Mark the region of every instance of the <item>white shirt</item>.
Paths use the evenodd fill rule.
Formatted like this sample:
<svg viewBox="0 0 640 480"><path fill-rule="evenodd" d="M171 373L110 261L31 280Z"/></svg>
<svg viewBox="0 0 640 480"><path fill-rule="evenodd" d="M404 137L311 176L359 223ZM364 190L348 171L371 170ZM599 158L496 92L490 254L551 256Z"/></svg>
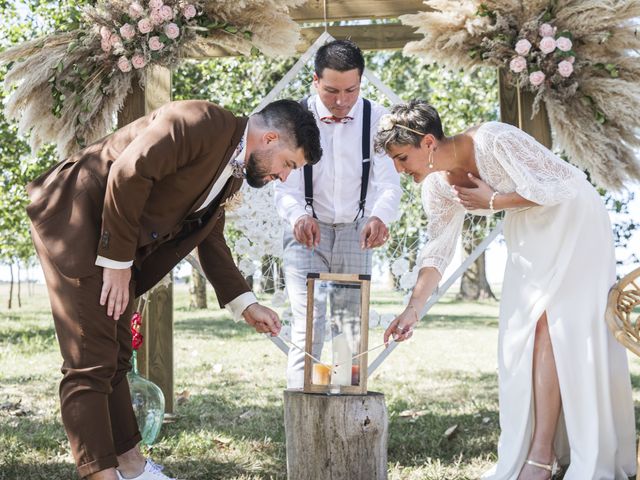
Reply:
<svg viewBox="0 0 640 480"><path fill-rule="evenodd" d="M353 120L347 123L336 123L326 124L318 119L332 115L320 100L319 96L315 95L308 99L309 110L314 114L319 129L323 154L321 159L313 168L313 204L318 220L328 223L352 223L358 213L362 175L362 141L363 101L360 97L349 113ZM371 101L371 126L370 145L371 167L365 207L365 217L376 216L387 225L398 218L401 194L400 179L391 159L387 155L376 153L373 147L373 141L380 117L387 112L385 108ZM292 171L286 181L275 185L275 200L278 214L293 226L300 217L309 213L305 210L303 169Z"/></svg>
<svg viewBox="0 0 640 480"><path fill-rule="evenodd" d="M237 159L243 161L246 155L246 138L248 130L248 124L243 135L243 144L245 146L241 151L231 158L229 163L215 182L212 188L201 206L196 209L197 212L209 206L210 204L222 190L231 176L233 172L230 162ZM240 320L242 312L250 305L258 302L253 292L245 292L224 306L226 307L233 316L236 321ZM122 269L129 268L133 265L133 261L124 262L116 261L98 255L96 259L95 265L113 269Z"/></svg>

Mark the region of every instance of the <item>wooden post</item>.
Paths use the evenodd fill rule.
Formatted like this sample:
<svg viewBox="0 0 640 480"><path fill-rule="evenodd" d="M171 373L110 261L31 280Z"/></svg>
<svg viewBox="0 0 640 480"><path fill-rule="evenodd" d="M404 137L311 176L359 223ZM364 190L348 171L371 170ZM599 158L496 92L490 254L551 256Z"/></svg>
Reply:
<svg viewBox="0 0 640 480"><path fill-rule="evenodd" d="M165 412L172 413L174 405L173 374L173 320L172 283L166 288L158 289L150 294L143 317L142 331L145 341L139 352L138 360L139 370L141 374L155 383L161 388L165 397ZM141 88L137 80L133 81L133 89L125 101L122 111L118 114L118 127L121 127L143 116L171 100L171 71L161 67L150 67L147 73L147 80L145 88Z"/></svg>
<svg viewBox="0 0 640 480"><path fill-rule="evenodd" d="M285 390L284 395L284 408L288 480L352 480L356 479L383 480L387 478L387 453L388 423L387 412L383 393L370 392L366 395L334 395L308 394L295 390Z"/></svg>
<svg viewBox="0 0 640 480"><path fill-rule="evenodd" d="M533 93L512 87L506 82L506 73L503 69L499 69L499 89L500 111L501 121L518 127L532 136L542 144L548 148L552 148L552 138L550 125L546 108L544 102L540 102L540 108L536 115L532 120L531 117L534 97Z"/></svg>

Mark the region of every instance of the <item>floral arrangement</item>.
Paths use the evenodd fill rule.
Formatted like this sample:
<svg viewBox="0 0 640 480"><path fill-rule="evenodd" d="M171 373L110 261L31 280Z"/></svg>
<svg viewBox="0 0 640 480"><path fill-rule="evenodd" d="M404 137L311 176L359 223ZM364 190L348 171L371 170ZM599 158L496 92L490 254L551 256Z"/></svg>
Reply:
<svg viewBox="0 0 640 480"><path fill-rule="evenodd" d="M4 108L7 118L19 121L20 134L29 134L32 150L46 142L55 141L62 157L104 136L111 130L116 112L120 110L134 80L144 85L149 68L157 66L175 68L189 52L198 52L211 45L244 55L259 51L271 55L292 55L299 38L299 27L288 15L288 8L301 4L305 0L247 0L239 2L234 0L203 1L197 0L100 0L83 8L79 29L67 32L57 33L23 43L0 53L0 64L9 64L9 70L5 77L5 88L13 89Z"/></svg>
<svg viewBox="0 0 640 480"><path fill-rule="evenodd" d="M592 181L605 188L619 190L640 178L640 165L636 152L640 147L640 140L636 134L639 124L637 113L640 108L640 63L635 53L640 47L640 38L637 34L637 19L640 15L640 2L633 0L529 0L428 0L424 3L432 10L400 17L403 23L417 28L424 38L406 45L405 54L424 56L430 62L453 68L498 67L504 71L507 79L514 87L530 91L534 94L533 116L537 113L540 102L544 102L557 146L565 152L571 162L589 171Z"/></svg>

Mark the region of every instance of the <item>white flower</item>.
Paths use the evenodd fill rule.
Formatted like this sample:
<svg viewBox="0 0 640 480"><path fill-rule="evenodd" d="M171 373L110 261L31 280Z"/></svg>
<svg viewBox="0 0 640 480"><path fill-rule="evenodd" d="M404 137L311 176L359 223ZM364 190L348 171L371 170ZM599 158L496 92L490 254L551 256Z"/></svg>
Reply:
<svg viewBox="0 0 640 480"><path fill-rule="evenodd" d="M529 79L530 83L534 86L539 86L544 82L545 78L545 74L541 71L534 71L536 72L532 72L529 76Z"/></svg>
<svg viewBox="0 0 640 480"><path fill-rule="evenodd" d="M539 47L541 51L545 54L548 54L553 52L556 48L556 41L553 37L549 36L544 36L540 41Z"/></svg>
<svg viewBox="0 0 640 480"><path fill-rule="evenodd" d="M171 7L167 5L163 5L159 10L161 17L166 21L171 20L174 18L174 14L172 9Z"/></svg>
<svg viewBox="0 0 640 480"><path fill-rule="evenodd" d="M151 22L148 18L144 18L140 20L139 20L137 24L138 29L142 34L146 34L152 31L153 27L152 23Z"/></svg>
<svg viewBox="0 0 640 480"><path fill-rule="evenodd" d="M195 6L191 4L188 4L183 7L182 12L183 16L187 19L189 19L195 17L197 13Z"/></svg>
<svg viewBox="0 0 640 480"><path fill-rule="evenodd" d="M243 275L245 276L249 276L254 274L256 270L256 266L253 261L246 259L244 259L240 261L239 268Z"/></svg>
<svg viewBox="0 0 640 480"><path fill-rule="evenodd" d="M518 55L523 56L528 54L530 50L532 45L531 44L527 39L522 39L517 42L515 46L515 50Z"/></svg>
<svg viewBox="0 0 640 480"><path fill-rule="evenodd" d="M131 62L124 56L123 56L118 59L117 65L120 70L125 73L130 72L132 68Z"/></svg>
<svg viewBox="0 0 640 480"><path fill-rule="evenodd" d="M135 2L131 4L130 5L128 11L129 11L129 15L134 19L140 18L143 14L144 13L144 9L139 3Z"/></svg>
<svg viewBox="0 0 640 480"><path fill-rule="evenodd" d="M164 32L169 39L176 39L180 34L180 30L178 26L174 23L168 23L164 28Z"/></svg>
<svg viewBox="0 0 640 480"><path fill-rule="evenodd" d="M154 51L158 51L163 49L165 45L161 42L159 37L157 36L153 36L149 38L148 45L150 50Z"/></svg>
<svg viewBox="0 0 640 480"><path fill-rule="evenodd" d="M386 114L382 116L381 117L378 124L378 131L386 131L391 130L395 127L395 123L394 116L391 114Z"/></svg>
<svg viewBox="0 0 640 480"><path fill-rule="evenodd" d="M134 68L137 69L143 68L146 64L146 60L143 54L139 53L137 53L132 56L131 62Z"/></svg>
<svg viewBox="0 0 640 480"><path fill-rule="evenodd" d="M564 52L566 52L570 51L572 47L572 43L570 39L566 37L562 36L556 40L556 45L558 49Z"/></svg>
<svg viewBox="0 0 640 480"><path fill-rule="evenodd" d="M403 274L408 271L409 267L409 262L406 258L400 257L393 262L391 266L391 271L395 276L399 276Z"/></svg>
<svg viewBox="0 0 640 480"><path fill-rule="evenodd" d="M124 25L120 27L119 31L122 38L126 40L130 40L134 38L136 34L135 29L132 24L126 23Z"/></svg>
<svg viewBox="0 0 640 480"><path fill-rule="evenodd" d="M561 76L566 78L570 76L573 72L573 67L572 63L566 60L564 60L558 63L558 72Z"/></svg>
<svg viewBox="0 0 640 480"><path fill-rule="evenodd" d="M556 28L546 22L539 27L539 33L541 37L546 37L555 35L556 29Z"/></svg>
<svg viewBox="0 0 640 480"><path fill-rule="evenodd" d="M525 58L522 56L515 56L510 62L509 66L511 71L515 73L519 73L525 70L527 66L527 62Z"/></svg>

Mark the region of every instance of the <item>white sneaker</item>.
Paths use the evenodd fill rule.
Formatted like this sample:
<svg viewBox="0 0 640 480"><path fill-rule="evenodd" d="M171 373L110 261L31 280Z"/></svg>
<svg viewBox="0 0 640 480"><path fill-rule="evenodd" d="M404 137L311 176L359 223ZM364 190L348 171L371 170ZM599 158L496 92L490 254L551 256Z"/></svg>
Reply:
<svg viewBox="0 0 640 480"><path fill-rule="evenodd" d="M163 467L155 463L149 459L146 459L146 461L143 472L139 475L135 477L128 479L122 476L120 472L116 469L118 480L176 480L169 477L162 473Z"/></svg>

